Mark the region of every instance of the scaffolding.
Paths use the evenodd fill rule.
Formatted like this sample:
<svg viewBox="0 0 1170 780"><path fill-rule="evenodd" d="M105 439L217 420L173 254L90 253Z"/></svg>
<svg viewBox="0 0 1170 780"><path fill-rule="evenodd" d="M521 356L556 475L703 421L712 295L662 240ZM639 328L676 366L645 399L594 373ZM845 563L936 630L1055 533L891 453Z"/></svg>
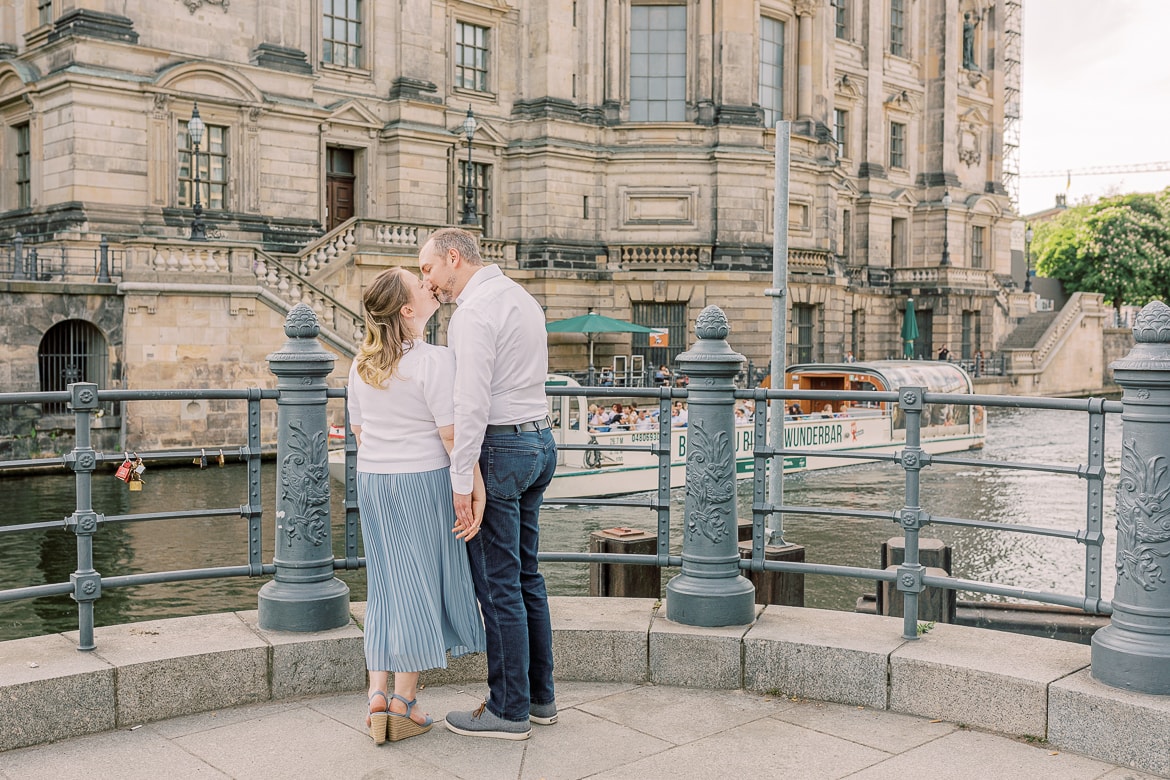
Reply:
<svg viewBox="0 0 1170 780"><path fill-rule="evenodd" d="M1014 207L1018 212L1020 168L1019 156L1020 144L1021 62L1023 15L1022 10L1022 0L1006 0L1004 24L1004 107L1002 183Z"/></svg>

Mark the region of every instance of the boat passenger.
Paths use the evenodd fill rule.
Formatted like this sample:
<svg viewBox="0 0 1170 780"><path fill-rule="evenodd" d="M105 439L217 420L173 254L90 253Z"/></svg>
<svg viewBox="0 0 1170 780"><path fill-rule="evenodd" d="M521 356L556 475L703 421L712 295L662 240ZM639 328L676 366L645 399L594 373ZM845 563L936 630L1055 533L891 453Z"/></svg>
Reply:
<svg viewBox="0 0 1170 780"><path fill-rule="evenodd" d="M833 408L831 403L826 403L823 408L819 416L822 418L834 418Z"/></svg>

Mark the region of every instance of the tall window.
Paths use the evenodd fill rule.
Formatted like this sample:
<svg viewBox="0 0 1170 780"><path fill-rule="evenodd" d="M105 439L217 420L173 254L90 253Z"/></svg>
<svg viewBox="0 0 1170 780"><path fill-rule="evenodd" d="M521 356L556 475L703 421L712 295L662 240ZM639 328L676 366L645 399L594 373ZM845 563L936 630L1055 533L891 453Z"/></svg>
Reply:
<svg viewBox="0 0 1170 780"><path fill-rule="evenodd" d="M636 5L631 7L630 78L630 120L637 122L671 122L686 121L686 5L652 6Z"/></svg>
<svg viewBox="0 0 1170 780"><path fill-rule="evenodd" d="M984 268L985 227L976 226L972 227L971 242L971 268Z"/></svg>
<svg viewBox="0 0 1170 780"><path fill-rule="evenodd" d="M890 54L901 57L905 55L905 23L904 0L889 0L890 4L889 48Z"/></svg>
<svg viewBox="0 0 1170 780"><path fill-rule="evenodd" d="M845 208L842 212L842 230L840 256L844 257L848 259L851 255L852 245L852 227L851 210Z"/></svg>
<svg viewBox="0 0 1170 780"><path fill-rule="evenodd" d="M641 325L667 331L667 347L650 347L648 334L632 334L632 355L643 355L643 364L652 373L662 365L667 365L673 372L677 369L675 358L687 348L688 323L687 318L687 303L632 302L632 321Z"/></svg>
<svg viewBox="0 0 1170 780"><path fill-rule="evenodd" d="M228 127L206 124L204 137L198 152L198 163L201 204L209 210L227 210L228 164ZM191 206L194 202L194 170L191 161L193 151L187 130L187 121L181 121L179 125L178 141L179 159L179 174L178 206Z"/></svg>
<svg viewBox="0 0 1170 780"><path fill-rule="evenodd" d="M27 208L31 206L31 183L30 126L27 122L14 127L16 139L16 174L17 208Z"/></svg>
<svg viewBox="0 0 1170 780"><path fill-rule="evenodd" d="M835 37L839 39L848 39L848 0L835 0Z"/></svg>
<svg viewBox="0 0 1170 780"><path fill-rule="evenodd" d="M361 36L361 0L323 0L323 62L344 67L362 67Z"/></svg>
<svg viewBox="0 0 1170 780"><path fill-rule="evenodd" d="M46 25L52 23L52 4L53 0L37 0L37 5L38 25Z"/></svg>
<svg viewBox="0 0 1170 780"><path fill-rule="evenodd" d="M906 124L896 123L890 123L890 141L889 164L891 168L902 169L906 169L906 158L905 154L906 146Z"/></svg>
<svg viewBox="0 0 1170 780"><path fill-rule="evenodd" d="M761 17L759 93L759 103L764 112L765 127L775 127L776 122L783 119L784 46L785 23L766 17Z"/></svg>
<svg viewBox="0 0 1170 780"><path fill-rule="evenodd" d="M812 362L817 359L816 340L816 306L805 304L792 304L793 331L795 338L793 345L795 362L800 363Z"/></svg>
<svg viewBox="0 0 1170 780"><path fill-rule="evenodd" d="M490 234L491 199L490 192L490 183L491 165L473 162L471 172L471 184L474 200L476 204L476 216L485 236ZM457 213L462 209L468 184L468 163L465 159L459 162L460 185L458 189L459 202L457 206Z"/></svg>
<svg viewBox="0 0 1170 780"><path fill-rule="evenodd" d="M837 144L838 158L848 158L848 145L847 141L848 131L848 112L840 109L834 109L834 136Z"/></svg>
<svg viewBox="0 0 1170 780"><path fill-rule="evenodd" d="M99 330L91 323L80 320L66 320L51 327L41 340L38 350L38 367L41 392L46 392L66 390L69 384L77 382L93 382L101 388L107 387L108 359L106 340ZM63 414L69 410L64 402L42 404L42 411L46 414Z"/></svg>
<svg viewBox="0 0 1170 780"><path fill-rule="evenodd" d="M854 309L851 314L851 325L852 329L851 338L851 350L854 356L858 360L865 360L864 347L865 313L864 309Z"/></svg>
<svg viewBox="0 0 1170 780"><path fill-rule="evenodd" d="M908 265L907 259L907 220L903 218L895 218L891 220L891 262L893 267L903 267Z"/></svg>
<svg viewBox="0 0 1170 780"><path fill-rule="evenodd" d="M484 92L488 91L488 76L489 56L488 45L488 28L467 23L459 22L456 26L456 53L455 86L462 88Z"/></svg>
<svg viewBox="0 0 1170 780"><path fill-rule="evenodd" d="M961 357L964 361L973 359L975 352L980 349L981 331L980 315L978 311L962 311L961 346Z"/></svg>

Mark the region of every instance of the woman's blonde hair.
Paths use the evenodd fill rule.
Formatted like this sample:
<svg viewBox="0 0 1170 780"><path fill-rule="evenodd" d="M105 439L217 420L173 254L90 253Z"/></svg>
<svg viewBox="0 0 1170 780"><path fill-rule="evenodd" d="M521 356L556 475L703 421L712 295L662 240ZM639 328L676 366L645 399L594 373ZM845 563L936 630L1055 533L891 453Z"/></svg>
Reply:
<svg viewBox="0 0 1170 780"><path fill-rule="evenodd" d="M379 274L365 291L363 297L365 335L356 357L358 376L371 387L383 387L393 376L403 356L410 348L415 336L411 329L411 324L401 311L412 301L409 281L415 278L402 268L391 268Z"/></svg>

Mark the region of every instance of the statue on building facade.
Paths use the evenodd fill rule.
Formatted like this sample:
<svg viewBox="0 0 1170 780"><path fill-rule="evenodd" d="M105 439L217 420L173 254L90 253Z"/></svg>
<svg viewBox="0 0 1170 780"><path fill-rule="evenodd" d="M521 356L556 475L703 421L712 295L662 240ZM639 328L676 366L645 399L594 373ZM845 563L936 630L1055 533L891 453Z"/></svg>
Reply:
<svg viewBox="0 0 1170 780"><path fill-rule="evenodd" d="M962 65L964 69L971 70L977 70L978 66L975 60L974 45L974 38L975 28L981 20L978 16L972 19L972 14L965 11L962 34Z"/></svg>

